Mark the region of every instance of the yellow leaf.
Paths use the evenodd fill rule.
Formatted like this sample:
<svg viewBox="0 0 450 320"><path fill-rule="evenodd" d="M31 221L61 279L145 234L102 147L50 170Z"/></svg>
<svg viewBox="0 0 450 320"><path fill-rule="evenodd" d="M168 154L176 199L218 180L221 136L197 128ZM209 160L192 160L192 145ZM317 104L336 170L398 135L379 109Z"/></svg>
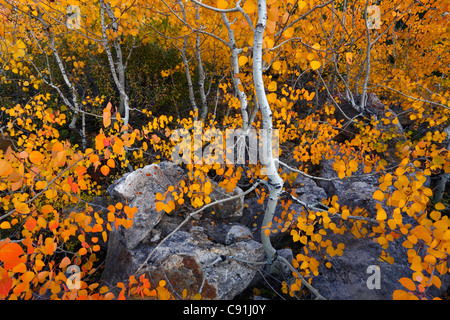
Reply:
<svg viewBox="0 0 450 320"><path fill-rule="evenodd" d="M316 70L320 68L321 67L321 63L318 61L314 60L310 62L310 65L313 70Z"/></svg>
<svg viewBox="0 0 450 320"><path fill-rule="evenodd" d="M243 6L243 10L248 14L251 14L255 12L257 8L255 2L250 0L246 0Z"/></svg>
<svg viewBox="0 0 450 320"><path fill-rule="evenodd" d="M0 224L0 228L3 229L7 229L11 228L11 226L10 222L6 221L4 221Z"/></svg>
<svg viewBox="0 0 450 320"><path fill-rule="evenodd" d="M281 62L279 61L275 61L272 65L273 69L277 71L280 70L281 66Z"/></svg>
<svg viewBox="0 0 450 320"><path fill-rule="evenodd" d="M446 208L444 204L440 203L438 203L435 205L435 209L438 210L445 210L445 208Z"/></svg>
<svg viewBox="0 0 450 320"><path fill-rule="evenodd" d="M385 220L387 217L386 213L384 209L380 208L379 210L378 208L377 215L376 219L379 220Z"/></svg>
<svg viewBox="0 0 450 320"><path fill-rule="evenodd" d="M431 219L435 220L433 221L438 221L440 219L441 215L442 214L438 211L432 211L429 215Z"/></svg>
<svg viewBox="0 0 450 320"><path fill-rule="evenodd" d="M432 160L435 165L440 166L438 165L443 165L445 163L445 159L441 156L439 155L435 155L437 156L433 157L433 160Z"/></svg>
<svg viewBox="0 0 450 320"><path fill-rule="evenodd" d="M202 299L202 295L199 293L197 293L193 298L193 300L201 300Z"/></svg>
<svg viewBox="0 0 450 320"><path fill-rule="evenodd" d="M217 5L218 8L221 9L227 9L228 5L228 2L224 0L218 0Z"/></svg>
<svg viewBox="0 0 450 320"><path fill-rule="evenodd" d="M346 210L343 210L341 215L342 219L346 220L350 213L348 209L344 209Z"/></svg>
<svg viewBox="0 0 450 320"><path fill-rule="evenodd" d="M298 10L302 10L303 8L307 6L307 3L304 1L300 1L297 3L298 9Z"/></svg>
<svg viewBox="0 0 450 320"><path fill-rule="evenodd" d="M272 104L276 102L277 100L277 95L275 93L271 93L267 95L267 98L268 102Z"/></svg>
<svg viewBox="0 0 450 320"><path fill-rule="evenodd" d="M268 86L268 90L271 91L276 91L277 89L277 83L275 81L271 81Z"/></svg>
<svg viewBox="0 0 450 320"><path fill-rule="evenodd" d="M292 37L294 32L294 28L292 27L291 27L287 29L283 32L283 34L286 38L290 38Z"/></svg>
<svg viewBox="0 0 450 320"><path fill-rule="evenodd" d="M248 58L245 56L240 56L238 60L239 64L240 67L244 66L248 61Z"/></svg>
<svg viewBox="0 0 450 320"><path fill-rule="evenodd" d="M384 193L382 191L378 190L376 190L373 195L373 198L379 201L383 201L384 199Z"/></svg>

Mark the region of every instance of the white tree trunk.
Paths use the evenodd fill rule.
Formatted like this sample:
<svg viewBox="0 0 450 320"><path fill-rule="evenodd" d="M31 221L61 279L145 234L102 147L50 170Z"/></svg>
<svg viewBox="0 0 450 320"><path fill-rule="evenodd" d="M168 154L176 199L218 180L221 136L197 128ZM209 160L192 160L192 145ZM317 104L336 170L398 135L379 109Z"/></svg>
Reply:
<svg viewBox="0 0 450 320"><path fill-rule="evenodd" d="M103 39L102 43L106 53L113 78L115 85L119 92L120 96L120 105L123 110L124 114L123 121L124 119L124 125L128 125L129 121L129 98L125 90L125 67L123 63L121 48L117 38L114 43L116 52L117 60L117 68L115 67L115 63L113 59L111 51L109 47L108 40L106 32L106 27L104 17L105 9L109 17L113 22L115 18L114 14L108 4L101 0L101 19L102 35ZM118 28L117 23L113 23L113 27L117 32Z"/></svg>
<svg viewBox="0 0 450 320"><path fill-rule="evenodd" d="M276 251L273 247L270 241L270 235L265 234L266 229L272 221L274 216L275 210L278 200L283 188L283 181L279 175L275 164L275 160L272 154L272 133L273 129L272 120L272 113L266 96L263 78L263 72L262 67L263 63L262 54L263 37L267 19L267 15L266 0L258 0L258 19L254 33L253 64L253 76L255 91L262 115L262 123L264 132L266 133L263 142L263 146L267 151L267 156L265 166L268 182L269 196L261 230L261 239L269 262L273 262L276 257Z"/></svg>
<svg viewBox="0 0 450 320"><path fill-rule="evenodd" d="M248 115L247 106L248 104L247 97L244 91L241 91L240 87L241 83L240 79L236 76L240 73L239 64L239 55L242 51L242 49L237 48L233 29L231 28L231 24L228 19L226 13L222 13L222 19L228 31L228 37L229 45L231 52L232 79L235 91L239 99L240 103L241 113L243 122L242 127L243 131L246 133L249 125L248 120Z"/></svg>

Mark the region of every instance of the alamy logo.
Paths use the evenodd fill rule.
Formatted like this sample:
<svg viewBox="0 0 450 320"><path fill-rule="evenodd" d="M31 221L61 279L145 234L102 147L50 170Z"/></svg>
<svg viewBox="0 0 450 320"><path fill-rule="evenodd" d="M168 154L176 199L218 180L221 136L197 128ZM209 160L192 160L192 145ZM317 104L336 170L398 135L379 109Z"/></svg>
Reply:
<svg viewBox="0 0 450 320"><path fill-rule="evenodd" d="M81 287L81 278L80 267L76 265L70 265L69 267L68 265L66 272L68 275L66 282L67 287L69 290L76 289L80 289Z"/></svg>
<svg viewBox="0 0 450 320"><path fill-rule="evenodd" d="M66 10L67 16L66 27L70 29L80 29L81 27L81 11L79 7L80 6L74 5L69 5Z"/></svg>
<svg viewBox="0 0 450 320"><path fill-rule="evenodd" d="M377 265L369 265L366 271L367 274L373 274L367 278L366 284L368 289L380 289L381 287L381 271L379 266Z"/></svg>
<svg viewBox="0 0 450 320"><path fill-rule="evenodd" d="M368 29L380 29L381 25L381 20L380 7L377 5L371 5L367 7L367 13L368 15L367 20Z"/></svg>
<svg viewBox="0 0 450 320"><path fill-rule="evenodd" d="M258 132L254 129L249 129L245 133L243 129L228 129L224 131L216 129L211 129L203 130L203 123L200 121L195 121L192 129L192 133L185 129L179 129L172 132L171 141L177 143L172 150L172 161L178 164L182 163L187 164L225 164L256 164L259 162L264 167L269 165L271 158L278 158L279 152L279 132L277 128L270 131L262 128ZM269 140L271 141L270 149L265 142Z"/></svg>

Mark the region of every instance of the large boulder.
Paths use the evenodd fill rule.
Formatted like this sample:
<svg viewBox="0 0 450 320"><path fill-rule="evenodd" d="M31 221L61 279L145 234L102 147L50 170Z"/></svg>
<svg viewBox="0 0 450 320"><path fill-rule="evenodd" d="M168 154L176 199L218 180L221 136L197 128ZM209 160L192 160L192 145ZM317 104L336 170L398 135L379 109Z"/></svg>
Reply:
<svg viewBox="0 0 450 320"><path fill-rule="evenodd" d="M319 277L314 277L313 285L325 298L335 300L392 300L394 290L406 290L398 280L403 277L411 278L413 272L408 261L408 249L402 246L402 241L395 241L390 243L388 248L384 249L385 253L394 259L392 264L380 258L383 248L371 238L355 238L351 233L346 233L342 235L338 234L327 235L324 240L330 239L334 243L341 243L346 244L342 256L327 257L332 267L321 266ZM439 290L433 286L429 288L428 292L431 297L438 296L447 288L450 283L449 275L447 274L441 278L443 284ZM376 283L375 278L378 269L379 274L379 287L374 286Z"/></svg>
<svg viewBox="0 0 450 320"><path fill-rule="evenodd" d="M244 196L228 201L213 209L216 213L212 214L205 210L201 215L191 218L196 222L184 224L176 233L171 232L186 219L177 211L166 214L156 210L156 194L165 192L170 185L176 185L185 177L182 168L172 163L167 162L159 164L153 164L125 175L108 188L110 195L117 200L127 202L130 207L136 207L137 211L134 216L132 227L126 229L122 227L110 232L107 255L102 279L109 283L124 282L139 269L138 276L143 273L149 277L155 287L161 279L168 283L167 288L172 292L175 298L181 297L184 289L188 291L187 299L191 298L197 293L201 293L204 299L231 299L247 288L257 272L255 266L241 261L240 260L262 262L265 254L262 244L254 240L250 230L235 220L241 218L244 205ZM237 188L228 194L214 183L215 188L211 194L212 202L242 193L241 189ZM155 247L157 249L144 267L140 268ZM221 257L235 257L222 261ZM166 200L170 200L170 194Z"/></svg>
<svg viewBox="0 0 450 320"><path fill-rule="evenodd" d="M108 189L111 197L123 202L127 202L128 206L137 208L137 212L134 214L133 225L124 231L124 235L126 244L130 249L136 246L150 235L153 229L161 219L162 215L165 211L156 211L156 194L160 193L164 194L169 186L178 184L185 174L182 168L170 162L164 162L160 164L152 164L127 174L116 183L113 188ZM168 194L166 201L170 200L172 196Z"/></svg>
<svg viewBox="0 0 450 320"><path fill-rule="evenodd" d="M142 244L130 250L123 238L114 234L110 239L110 249L102 279L110 283L115 283L119 281L126 281L130 275L135 273L145 261L150 253L157 247L155 252L144 267L136 275L146 274L155 288L160 280L165 280L168 284L168 288L176 299L181 297L184 289L188 292L187 299L192 298L195 294L200 293L203 299L212 299L225 300L232 299L241 292L245 290L257 273L257 268L250 264L228 258L222 261L221 257L231 257L249 261L259 262L263 261L265 255L262 244L251 239L236 241L226 245L211 241L201 227L193 227L188 231L179 230L158 246L159 242Z"/></svg>
<svg viewBox="0 0 450 320"><path fill-rule="evenodd" d="M156 284L160 280L165 280L170 284L171 292L180 294L186 288L188 293L187 299L192 298L196 293L200 293L204 299L230 300L246 289L257 273L257 267L229 258L222 261L221 257L231 257L248 261L261 262L264 258L264 251L261 244L253 240L233 242L229 246L211 242L200 227L195 231L187 232L181 231L177 232L159 247L152 258L150 264L143 270Z"/></svg>
<svg viewBox="0 0 450 320"><path fill-rule="evenodd" d="M242 217L244 208L244 195L242 195L234 200L219 203L213 206L208 212L214 211L216 216L221 219L224 219L232 221L237 221ZM225 189L220 186L217 182L211 181L213 189L210 195L211 201L212 202L228 198L229 197L238 195L243 193L242 189L236 186L231 192L227 193Z"/></svg>

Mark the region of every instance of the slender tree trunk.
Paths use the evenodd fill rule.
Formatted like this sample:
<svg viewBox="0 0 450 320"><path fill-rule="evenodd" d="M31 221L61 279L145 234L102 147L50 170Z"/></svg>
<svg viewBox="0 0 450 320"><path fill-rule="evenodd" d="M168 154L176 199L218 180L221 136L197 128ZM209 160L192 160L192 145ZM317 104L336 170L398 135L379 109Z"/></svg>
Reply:
<svg viewBox="0 0 450 320"><path fill-rule="evenodd" d="M266 151L265 168L268 179L268 184L269 196L261 230L261 237L268 261L274 261L276 257L276 251L273 247L270 240L270 235L266 235L265 231L273 219L277 203L283 187L283 181L278 173L272 153L272 133L273 129L272 120L272 113L265 92L263 77L262 62L263 64L262 53L263 37L267 19L266 0L258 0L258 19L254 33L253 64L253 75L255 91L262 115L262 122L264 135L263 140L263 147Z"/></svg>
<svg viewBox="0 0 450 320"><path fill-rule="evenodd" d="M450 178L450 173L446 173L444 172L439 176L434 194L433 200L436 202L441 202L445 191L446 185L448 181ZM450 125L444 130L447 134L446 140L447 142L447 150L450 150Z"/></svg>
<svg viewBox="0 0 450 320"><path fill-rule="evenodd" d="M239 55L242 51L242 49L237 48L233 29L231 28L231 24L227 17L226 13L222 13L222 19L228 31L228 39L231 55L232 79L235 91L239 99L240 103L241 113L243 122L242 127L243 131L247 133L248 125L248 116L247 105L248 107L247 97L244 91L241 91L240 87L241 83L240 79L236 76L240 73L239 64Z"/></svg>
<svg viewBox="0 0 450 320"><path fill-rule="evenodd" d="M197 33L196 38L196 53L195 51L197 62L199 75L199 79L198 83L201 102L201 110L200 119L203 120L206 118L208 112L208 108L206 96L205 91L205 75L201 53L201 42L200 33ZM196 13L195 17L197 21L200 19L199 11L199 7L196 3Z"/></svg>
<svg viewBox="0 0 450 320"><path fill-rule="evenodd" d="M108 60L115 85L119 92L120 98L120 106L123 110L124 115L123 119L124 121L124 125L128 125L129 119L129 98L125 90L125 67L123 63L122 52L118 39L115 39L114 44L115 47L117 60L116 63L114 62L111 51L109 47L104 16L104 12L105 10L109 17L113 22L115 18L114 14L108 4L105 4L104 1L101 1L101 22L103 41L102 41ZM117 23L113 23L113 27L117 32L118 28ZM117 67L114 65L117 64Z"/></svg>

